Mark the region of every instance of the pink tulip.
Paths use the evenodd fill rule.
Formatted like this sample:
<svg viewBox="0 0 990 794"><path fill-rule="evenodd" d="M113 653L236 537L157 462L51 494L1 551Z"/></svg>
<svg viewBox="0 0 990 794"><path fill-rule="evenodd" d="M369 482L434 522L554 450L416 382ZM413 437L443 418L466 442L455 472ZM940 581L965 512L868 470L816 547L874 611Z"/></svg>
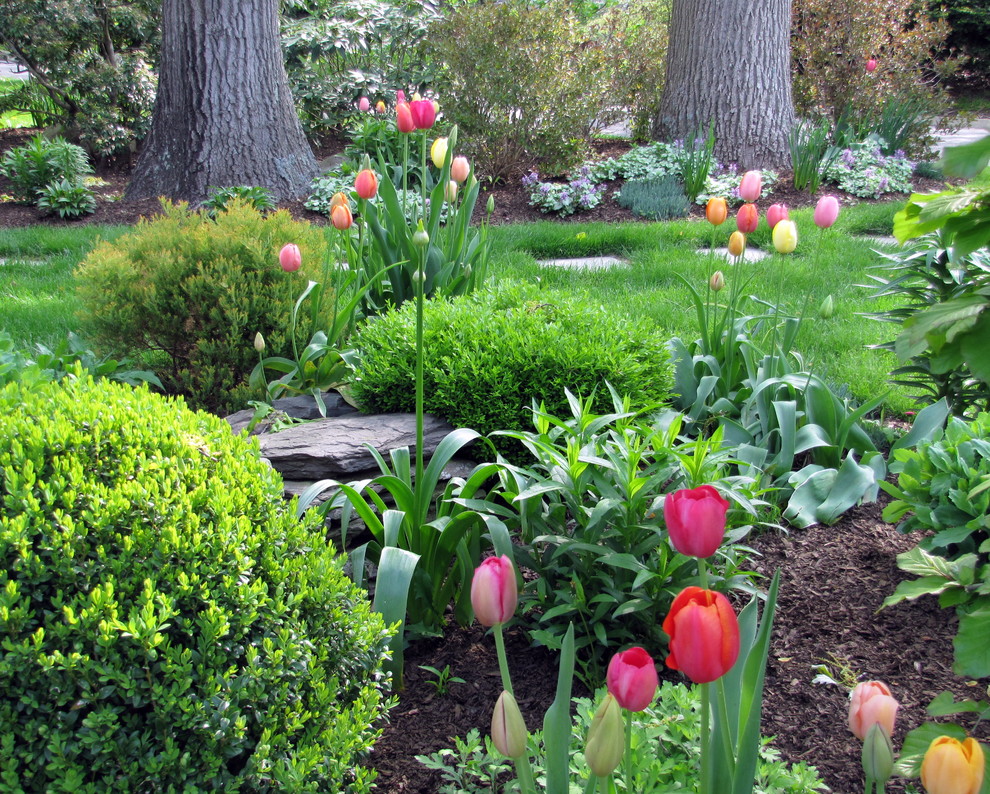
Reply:
<svg viewBox="0 0 990 794"><path fill-rule="evenodd" d="M451 178L459 183L463 183L467 178L470 172L470 164L466 157L462 156L456 156L451 163L450 174Z"/></svg>
<svg viewBox="0 0 990 794"><path fill-rule="evenodd" d="M396 119L399 132L404 133L410 133L414 131L416 127L411 111L409 103L402 102L397 105L396 110Z"/></svg>
<svg viewBox="0 0 990 794"><path fill-rule="evenodd" d="M412 101L409 105L413 120L417 129L423 130L431 128L435 122L436 114L432 101L419 99Z"/></svg>
<svg viewBox="0 0 990 794"><path fill-rule="evenodd" d="M871 58L867 60L865 68L867 72L872 73L877 67L877 59Z"/></svg>
<svg viewBox="0 0 990 794"><path fill-rule="evenodd" d="M377 194L378 186L378 180L376 174L371 169L364 169L360 171L355 179L354 188L360 198L365 199L371 199Z"/></svg>
<svg viewBox="0 0 990 794"><path fill-rule="evenodd" d="M888 686L878 680L858 683L852 693L848 716L849 728L860 740L864 740L871 726L878 723L888 736L892 735L899 703L892 696Z"/></svg>
<svg viewBox="0 0 990 794"><path fill-rule="evenodd" d="M744 174L739 187L739 194L742 199L747 202L753 202L759 200L762 190L762 176L760 171L749 171Z"/></svg>
<svg viewBox="0 0 990 794"><path fill-rule="evenodd" d="M364 96L361 96L358 103L358 108L360 112L364 113L369 111L370 107L370 102L368 98Z"/></svg>
<svg viewBox="0 0 990 794"><path fill-rule="evenodd" d="M651 704L658 688L658 677L654 661L642 647L634 647L614 655L609 664L607 672L607 689L616 699L621 707L634 712L643 711Z"/></svg>
<svg viewBox="0 0 990 794"><path fill-rule="evenodd" d="M697 488L678 490L665 496L663 514L672 545L680 554L701 558L712 556L723 541L729 504L711 485L704 485Z"/></svg>
<svg viewBox="0 0 990 794"><path fill-rule="evenodd" d="M301 266L301 253L299 247L295 244L289 244L284 245L279 254L279 262L284 272L296 272Z"/></svg>
<svg viewBox="0 0 990 794"><path fill-rule="evenodd" d="M759 222L759 217L757 209L754 204L748 203L741 206L737 212L737 229L744 234L749 234L757 230Z"/></svg>
<svg viewBox="0 0 990 794"><path fill-rule="evenodd" d="M828 228L834 224L838 216L840 207L838 200L835 196L823 196L818 202L814 214L814 223L821 228Z"/></svg>
<svg viewBox="0 0 990 794"><path fill-rule="evenodd" d="M780 220L789 219L788 207L784 204L780 203L769 206L766 215L767 223L771 230L773 229Z"/></svg>
<svg viewBox="0 0 990 794"><path fill-rule="evenodd" d="M396 100L397 104L401 104L406 102L406 98L403 90L398 90L396 93Z"/></svg>
<svg viewBox="0 0 990 794"><path fill-rule="evenodd" d="M507 555L486 558L475 571L471 586L471 601L477 620L484 626L489 627L506 622L513 616L518 602L518 592L514 567Z"/></svg>

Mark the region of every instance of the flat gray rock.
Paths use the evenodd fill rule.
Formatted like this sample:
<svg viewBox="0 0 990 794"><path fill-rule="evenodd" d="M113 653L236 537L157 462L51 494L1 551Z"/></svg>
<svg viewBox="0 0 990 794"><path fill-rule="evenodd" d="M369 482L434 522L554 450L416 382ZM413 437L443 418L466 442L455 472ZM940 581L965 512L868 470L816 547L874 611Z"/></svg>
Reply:
<svg viewBox="0 0 990 794"><path fill-rule="evenodd" d="M599 256L597 257L590 257L546 260L539 260L539 264L545 267L553 267L569 269L594 270L606 270L615 267L628 267L629 261L611 256Z"/></svg>
<svg viewBox="0 0 990 794"><path fill-rule="evenodd" d="M757 262L766 258L770 254L757 248L747 246L744 251L743 258L746 262ZM727 248L716 248L714 252L716 257L732 262L736 261L734 256L730 255ZM697 253L707 256L710 254L710 249L699 249Z"/></svg>
<svg viewBox="0 0 990 794"><path fill-rule="evenodd" d="M278 433L259 435L261 453L286 480L352 479L355 474L377 468L373 457L364 444L370 444L387 459L391 450L409 446L411 455L415 454L415 414L389 414L367 415L354 413L320 420L286 428ZM427 414L424 418L424 458L432 455L440 441L454 429L449 423Z"/></svg>
<svg viewBox="0 0 990 794"><path fill-rule="evenodd" d="M278 399L273 402L273 413L258 423L251 431L251 436L267 433L279 413L295 419L307 421L322 418L314 397L307 395L291 397ZM345 401L338 392L333 391L322 394L325 408L325 416L331 417L357 413L356 409ZM247 429L254 414L254 409L245 409L225 417L234 433L238 434Z"/></svg>

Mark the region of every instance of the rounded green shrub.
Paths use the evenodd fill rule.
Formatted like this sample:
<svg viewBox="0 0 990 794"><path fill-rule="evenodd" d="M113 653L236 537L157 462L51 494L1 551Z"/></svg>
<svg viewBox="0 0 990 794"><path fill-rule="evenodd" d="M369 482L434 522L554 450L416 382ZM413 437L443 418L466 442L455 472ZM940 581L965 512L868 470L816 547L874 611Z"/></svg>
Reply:
<svg viewBox="0 0 990 794"><path fill-rule="evenodd" d="M503 285L491 291L426 303L424 319L425 409L456 425L486 434L496 430L528 430L533 428L532 403L544 403L547 411L556 416L570 415L565 389L586 397L595 392L593 409L603 414L614 410L606 381L621 395L630 395L633 408L643 408L668 399L672 383L665 337L651 323L613 314L590 302L519 285ZM372 319L359 328L354 341L360 359L350 391L362 409L373 413L414 410L415 306L410 302L397 311ZM511 452L512 441L495 437L496 446Z"/></svg>
<svg viewBox="0 0 990 794"><path fill-rule="evenodd" d="M374 773L355 764L377 736L376 723L388 706L382 667L389 632L342 570L342 560L325 540L318 520L297 520L274 471L261 460L253 441L232 435L224 421L139 389L78 377L58 383L10 383L0 390L0 628L0 790L7 792L156 792L369 791Z"/></svg>
<svg viewBox="0 0 990 794"><path fill-rule="evenodd" d="M151 352L165 363L157 371L168 391L185 396L193 406L221 412L243 407L254 395L247 380L259 357L252 344L257 332L263 333L269 356L290 353L291 310L308 279L320 281L328 245L323 231L304 222L295 222L285 210L265 215L241 201L232 200L226 210L212 219L207 211L191 211L186 204L163 205L165 215L139 224L133 231L95 247L75 272L87 336L116 354L132 357ZM277 254L287 242L300 246L303 267L295 273L282 272ZM296 330L300 349L308 343L308 323Z"/></svg>

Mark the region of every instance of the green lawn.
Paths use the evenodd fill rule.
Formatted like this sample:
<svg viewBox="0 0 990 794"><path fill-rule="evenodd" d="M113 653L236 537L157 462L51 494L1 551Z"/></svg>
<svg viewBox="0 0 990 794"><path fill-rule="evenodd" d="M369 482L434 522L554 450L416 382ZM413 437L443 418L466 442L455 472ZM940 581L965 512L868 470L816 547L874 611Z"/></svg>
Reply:
<svg viewBox="0 0 990 794"><path fill-rule="evenodd" d="M801 237L796 252L786 256L774 254L760 262L735 266L698 252L711 244L713 227L701 220L660 223L590 224L548 222L492 228L492 277L539 283L551 299L556 291L576 293L622 313L648 318L669 334L692 340L698 335L694 310L682 277L704 292L711 271L722 268L727 279L745 278L745 292L768 301L779 301L784 310L806 317L796 344L814 371L840 389L846 388L861 401L890 390L886 377L896 364L893 355L867 347L889 339L893 328L861 316L892 304L871 299L869 269L883 261L872 249L880 246L861 235L888 233L901 201L845 208L834 228L821 231L814 226L810 209L793 213ZM113 238L127 228L83 226L0 230L0 327L21 345L54 344L79 326L72 270L99 238ZM606 271L574 271L539 266L537 259L602 255L614 255L629 259L630 267ZM894 389L888 397L887 408L898 413L915 407L905 391ZM750 236L749 246L773 252L766 226ZM837 309L829 320L820 319L817 309L828 294L833 295ZM724 245L733 224L731 220L715 231L716 245Z"/></svg>

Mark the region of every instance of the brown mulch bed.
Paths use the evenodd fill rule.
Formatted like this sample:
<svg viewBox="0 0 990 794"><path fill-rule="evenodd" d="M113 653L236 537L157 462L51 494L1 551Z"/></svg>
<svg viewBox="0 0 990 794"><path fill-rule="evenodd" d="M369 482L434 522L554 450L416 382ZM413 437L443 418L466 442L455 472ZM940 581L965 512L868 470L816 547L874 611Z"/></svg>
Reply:
<svg viewBox="0 0 990 794"><path fill-rule="evenodd" d="M818 664L829 663L836 676L843 664L861 679L885 679L901 703L894 743L898 746L907 730L925 721L925 705L944 689L962 696L979 697L986 682L977 687L952 674L952 640L957 626L953 611L939 608L933 597L878 612L881 603L905 576L896 568L895 555L912 547L919 538L901 535L881 520L877 504L851 510L836 526L762 535L751 543L761 555L753 565L767 576L780 567L783 579L766 684L763 729L787 761L803 760L817 767L832 791L847 794L862 791L859 743L846 728L847 695L840 687L812 683ZM378 790L393 794L436 793L441 778L415 761L414 756L453 746L451 736L462 736L474 726L487 734L492 708L501 688L493 639L476 625L464 629L452 624L442 638L418 641L407 650L405 688L368 763L379 771ZM129 157L99 165L96 173L107 183L98 189L98 211L81 221L61 221L43 217L37 209L0 200L0 228L38 224L131 224L158 211L157 201L120 202L132 165ZM541 648L531 648L523 631L512 628L506 638L518 697L529 726L539 725L553 697L556 666L554 655ZM544 220L548 217L530 207L520 185L495 186L494 224ZM633 221L640 220L616 204L610 193L596 210L575 214L568 221ZM447 666L467 683L450 685L448 694L438 694L423 664L442 670ZM817 197L788 191L784 174L772 200L796 208L813 205ZM25 142L32 132L0 130L0 152ZM295 203L286 205L294 217L324 224L325 219ZM606 141L597 146L601 157L621 155L627 144ZM976 727L976 737L990 741L990 729L985 723ZM320 158L340 149L337 141L316 151ZM903 781L893 781L887 792L904 792ZM942 188L939 182L916 184L918 190ZM0 195L10 190L0 178ZM693 215L702 217L703 209L693 208ZM843 204L859 200L843 196Z"/></svg>

